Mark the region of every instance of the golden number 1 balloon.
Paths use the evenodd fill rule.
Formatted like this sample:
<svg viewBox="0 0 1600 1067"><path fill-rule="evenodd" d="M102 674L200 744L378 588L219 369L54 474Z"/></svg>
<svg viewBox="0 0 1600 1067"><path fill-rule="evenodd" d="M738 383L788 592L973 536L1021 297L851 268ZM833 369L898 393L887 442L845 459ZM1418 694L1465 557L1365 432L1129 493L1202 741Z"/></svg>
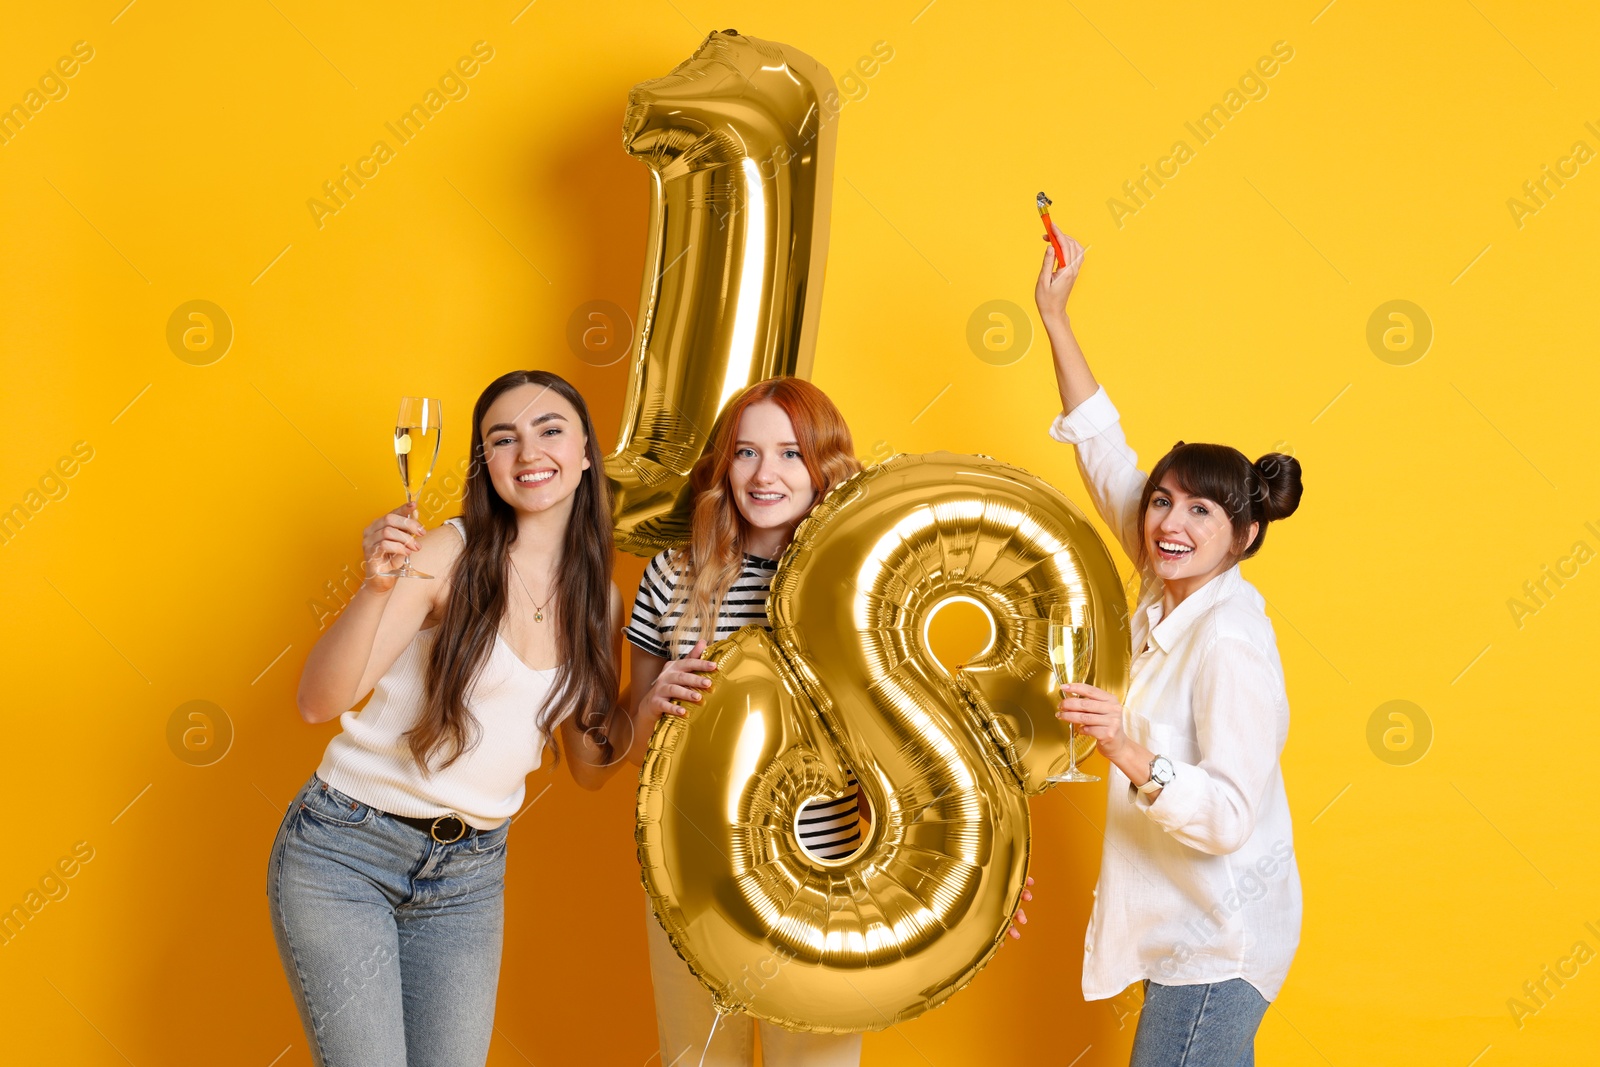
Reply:
<svg viewBox="0 0 1600 1067"><path fill-rule="evenodd" d="M720 667L702 703L657 723L641 774L637 819L639 857L656 916L722 1011L738 1010L798 1030L843 1032L880 1029L938 1005L970 981L1001 944L1023 889L1029 846L1028 799L1068 762L1066 726L1056 719L1048 634L1052 607L1063 603L1093 639L1083 680L1124 696L1130 655L1125 600L1110 554L1081 512L1056 489L1024 471L979 455L898 456L860 472L829 493L799 526L775 576L768 603L773 630L750 626L707 650ZM803 804L844 791L844 767L853 768L874 815L858 853L832 862L810 854L798 843L797 820ZM979 605L994 627L987 648L959 669L946 671L928 648L928 622L941 606L957 598Z"/></svg>
<svg viewBox="0 0 1600 1067"><path fill-rule="evenodd" d="M834 92L833 78L818 62L790 47L728 32L712 33L694 54L666 76L634 86L623 126L624 148L650 168L649 236L626 404L617 449L604 461L614 498L616 547L644 556L688 540L688 475L723 404L746 385L777 375L810 376L827 248L835 131L826 103Z"/></svg>

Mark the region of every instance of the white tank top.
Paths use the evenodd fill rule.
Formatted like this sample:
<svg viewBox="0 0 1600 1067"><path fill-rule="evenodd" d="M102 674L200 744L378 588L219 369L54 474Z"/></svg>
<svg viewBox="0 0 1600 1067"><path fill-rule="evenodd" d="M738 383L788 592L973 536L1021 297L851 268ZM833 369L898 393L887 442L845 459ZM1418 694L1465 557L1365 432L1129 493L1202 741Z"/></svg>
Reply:
<svg viewBox="0 0 1600 1067"><path fill-rule="evenodd" d="M316 774L328 784L358 800L386 812L411 817L432 817L454 813L479 830L493 829L519 810L525 795L525 777L540 765L545 740L534 721L550 693L559 669L537 670L526 666L498 633L481 673L463 701L479 723L478 743L449 766L425 776L413 757L403 734L415 725L422 709L427 658L438 626L420 631L376 684L369 703L360 711L341 714L342 731L328 745ZM446 521L465 537L459 517Z"/></svg>

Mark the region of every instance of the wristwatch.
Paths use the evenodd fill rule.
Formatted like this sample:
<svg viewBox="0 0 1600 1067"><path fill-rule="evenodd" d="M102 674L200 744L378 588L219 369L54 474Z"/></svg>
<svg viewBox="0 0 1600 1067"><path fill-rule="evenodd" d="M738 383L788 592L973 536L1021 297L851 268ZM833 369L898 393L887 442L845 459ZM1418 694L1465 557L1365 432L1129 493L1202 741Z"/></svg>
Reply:
<svg viewBox="0 0 1600 1067"><path fill-rule="evenodd" d="M1157 755L1150 761L1150 778L1143 784L1137 787L1139 793L1150 794L1170 784L1175 779L1175 770L1169 760L1165 756Z"/></svg>

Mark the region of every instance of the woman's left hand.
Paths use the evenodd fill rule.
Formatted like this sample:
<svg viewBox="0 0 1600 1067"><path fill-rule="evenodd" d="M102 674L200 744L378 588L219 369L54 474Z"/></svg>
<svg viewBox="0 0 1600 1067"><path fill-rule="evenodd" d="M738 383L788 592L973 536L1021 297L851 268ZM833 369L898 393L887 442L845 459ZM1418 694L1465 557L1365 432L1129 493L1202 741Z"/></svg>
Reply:
<svg viewBox="0 0 1600 1067"><path fill-rule="evenodd" d="M1101 754L1112 760L1127 738L1123 731L1123 707L1113 695L1100 688L1084 683L1071 683L1060 687L1064 698L1058 705L1057 718L1076 724L1086 734L1094 738Z"/></svg>
<svg viewBox="0 0 1600 1067"><path fill-rule="evenodd" d="M1064 233L1052 222L1051 227L1062 246L1064 261L1060 267L1055 266L1054 247L1047 248L1036 285L1036 303L1046 327L1066 320L1066 303L1082 265L1085 250L1074 238ZM1040 235L1048 243L1048 235Z"/></svg>
<svg viewBox="0 0 1600 1067"><path fill-rule="evenodd" d="M1023 909L1019 907L1015 913L1008 931L1011 939L1018 939L1022 936L1018 926L1026 924L1028 920ZM1031 901L1033 896L1030 890L1026 887L1035 884L1031 876L1026 878L1025 886L1022 895L1022 901Z"/></svg>

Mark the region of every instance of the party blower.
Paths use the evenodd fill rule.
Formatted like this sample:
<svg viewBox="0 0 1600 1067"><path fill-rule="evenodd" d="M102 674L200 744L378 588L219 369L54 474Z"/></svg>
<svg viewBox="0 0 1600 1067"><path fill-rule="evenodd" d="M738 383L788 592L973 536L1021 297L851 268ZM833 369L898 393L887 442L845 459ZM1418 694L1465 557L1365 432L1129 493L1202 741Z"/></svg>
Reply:
<svg viewBox="0 0 1600 1067"><path fill-rule="evenodd" d="M1055 269L1060 270L1065 264L1065 256L1061 245L1052 225L1049 213L1049 206L1053 203L1042 190L1037 195L1036 204L1044 226L1046 234L1055 252Z"/></svg>

